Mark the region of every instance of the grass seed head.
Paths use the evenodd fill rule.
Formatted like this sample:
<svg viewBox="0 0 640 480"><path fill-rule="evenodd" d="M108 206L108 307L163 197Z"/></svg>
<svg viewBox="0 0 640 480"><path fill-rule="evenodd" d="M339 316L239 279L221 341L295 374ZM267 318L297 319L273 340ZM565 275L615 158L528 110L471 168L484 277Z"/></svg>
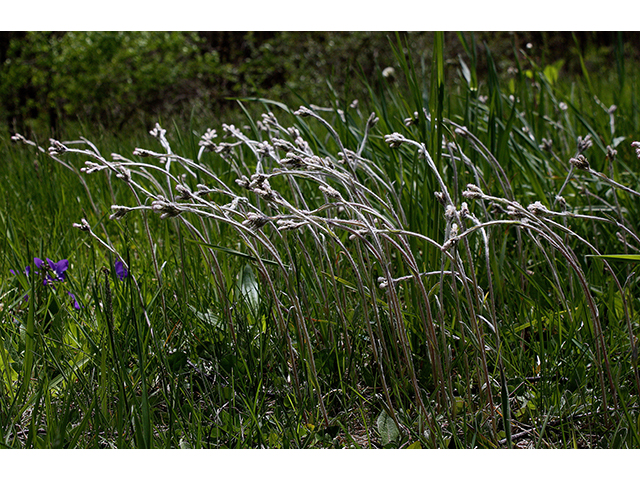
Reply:
<svg viewBox="0 0 640 480"><path fill-rule="evenodd" d="M441 250L444 252L448 251L458 243L459 239L457 236L455 236L450 238L442 245Z"/></svg>
<svg viewBox="0 0 640 480"><path fill-rule="evenodd" d="M539 146L540 149L544 151L551 152L552 150L553 144L552 140L544 138L542 138L542 142Z"/></svg>
<svg viewBox="0 0 640 480"><path fill-rule="evenodd" d="M52 138L50 140L51 145L48 150L49 154L52 155L56 155L61 153L65 153L68 149L65 145L58 141Z"/></svg>
<svg viewBox="0 0 640 480"><path fill-rule="evenodd" d="M166 130L161 127L158 123L156 123L154 128L149 132L151 136L158 138L162 138L166 134Z"/></svg>
<svg viewBox="0 0 640 480"><path fill-rule="evenodd" d="M274 155L275 151L273 146L267 141L263 141L256 144L256 150L258 153L264 157L268 157Z"/></svg>
<svg viewBox="0 0 640 480"><path fill-rule="evenodd" d="M104 165L101 165L94 162L89 161L85 161L85 166L80 169L81 172L88 174L95 173L93 172L104 170L102 169L108 168Z"/></svg>
<svg viewBox="0 0 640 480"><path fill-rule="evenodd" d="M506 211L506 213L510 216L515 218L520 219L525 217L525 211L523 207L517 202L512 202L507 206Z"/></svg>
<svg viewBox="0 0 640 480"><path fill-rule="evenodd" d="M273 145L277 148L286 152L290 152L294 150L295 147L288 141L282 139L276 138L275 137L272 141Z"/></svg>
<svg viewBox="0 0 640 480"><path fill-rule="evenodd" d="M313 111L308 108L304 106L300 106L299 109L294 112L294 116L295 115L302 117L314 116L314 115Z"/></svg>
<svg viewBox="0 0 640 480"><path fill-rule="evenodd" d="M158 198L151 203L151 207L154 212L160 213L160 219L175 217L179 215L181 211L177 204L167 201L163 196L158 196Z"/></svg>
<svg viewBox="0 0 640 480"><path fill-rule="evenodd" d="M245 189L250 189L250 181L247 177L243 175L240 179L235 179L235 183L239 185L241 187ZM210 191L208 188L206 194Z"/></svg>
<svg viewBox="0 0 640 480"><path fill-rule="evenodd" d="M326 186L320 185L318 188L329 197L334 198L338 200L342 200L342 197L339 191L330 186Z"/></svg>
<svg viewBox="0 0 640 480"><path fill-rule="evenodd" d="M155 152L148 150L140 148L135 148L132 153L135 156L143 157L158 156Z"/></svg>
<svg viewBox="0 0 640 480"><path fill-rule="evenodd" d="M568 206L566 201L563 196L557 195L555 196L555 200L560 206L562 212L566 211Z"/></svg>
<svg viewBox="0 0 640 480"><path fill-rule="evenodd" d="M371 113L367 121L367 123L365 128L368 130L372 129L378 123L379 119L376 115L375 113Z"/></svg>
<svg viewBox="0 0 640 480"><path fill-rule="evenodd" d="M131 171L128 169L124 167L120 167L119 169L119 173L116 174L116 177L121 179L125 181L126 182L130 182L131 178Z"/></svg>
<svg viewBox="0 0 640 480"><path fill-rule="evenodd" d="M177 184L174 189L178 192L179 196L178 198L182 200L188 200L192 198L193 194L187 185Z"/></svg>
<svg viewBox="0 0 640 480"><path fill-rule="evenodd" d="M469 133L466 127L462 126L464 127L458 127L454 129L455 134L460 136L463 137L467 137Z"/></svg>
<svg viewBox="0 0 640 480"><path fill-rule="evenodd" d="M465 202L462 202L461 207L459 211L459 214L461 218L466 218L470 213L468 206L469 205Z"/></svg>
<svg viewBox="0 0 640 480"><path fill-rule="evenodd" d="M299 168L303 167L305 163L302 157L292 152L288 152L284 158L279 161L280 165L289 168Z"/></svg>
<svg viewBox="0 0 640 480"><path fill-rule="evenodd" d="M448 221L452 221L455 218L456 214L456 210L454 206L452 205L447 205L445 209L445 217Z"/></svg>
<svg viewBox="0 0 640 480"><path fill-rule="evenodd" d="M198 144L201 147L207 147L212 149L215 148L215 143L213 143L213 139L217 137L217 134L215 129L208 128L206 132L206 133L201 136L201 139Z"/></svg>

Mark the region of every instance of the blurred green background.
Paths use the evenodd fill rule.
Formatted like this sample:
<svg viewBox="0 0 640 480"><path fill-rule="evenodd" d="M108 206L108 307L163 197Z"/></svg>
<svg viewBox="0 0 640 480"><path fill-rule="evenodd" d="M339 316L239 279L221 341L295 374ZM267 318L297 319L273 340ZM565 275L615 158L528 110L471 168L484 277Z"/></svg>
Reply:
<svg viewBox="0 0 640 480"><path fill-rule="evenodd" d="M170 118L178 122L195 118L204 124L226 115L237 105L230 99L240 97L264 97L285 102L300 103L300 99L317 104L338 98L347 102L367 96L367 85L373 85L384 68L397 65L391 44L397 45L395 32L118 32L6 32L0 32L0 93L1 129L11 132L58 134L62 126L85 124L98 125L116 133L124 129L146 127L157 120ZM579 51L588 69L595 77L611 75L615 71L614 50L623 49L628 60L637 60L640 49L640 35L636 32L475 32L479 58L489 48L499 71L506 75L522 51L543 66L562 60L561 75L580 74ZM411 56L426 76L430 70L433 32L404 32ZM456 32L446 32L445 37L445 56L448 60L447 82L461 82L459 55L466 56ZM478 61L477 70L481 79L486 62Z"/></svg>

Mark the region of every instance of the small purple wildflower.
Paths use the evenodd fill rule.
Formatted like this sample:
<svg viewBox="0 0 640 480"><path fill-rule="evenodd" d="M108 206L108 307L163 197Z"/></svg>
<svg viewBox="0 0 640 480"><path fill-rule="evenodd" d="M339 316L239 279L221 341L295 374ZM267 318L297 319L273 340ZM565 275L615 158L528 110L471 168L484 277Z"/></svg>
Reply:
<svg viewBox="0 0 640 480"><path fill-rule="evenodd" d="M27 276L29 276L30 270L30 266L26 266L24 273ZM16 272L16 271L12 269L8 270L14 275L19 275L17 274L21 272Z"/></svg>
<svg viewBox="0 0 640 480"><path fill-rule="evenodd" d="M48 270L46 277L43 281L44 285L50 284L56 281L63 281L67 278L65 272L68 268L68 260L66 259L59 260L58 262L54 262L48 258L46 258L47 265L42 259L35 257L34 262L38 270Z"/></svg>
<svg viewBox="0 0 640 480"><path fill-rule="evenodd" d="M74 294L69 291L68 293L71 297L73 300L75 309L80 310L82 307L76 298Z"/></svg>
<svg viewBox="0 0 640 480"><path fill-rule="evenodd" d="M43 279L43 285L51 285L55 282L61 282L66 280L66 271L68 268L69 263L67 259L63 259L55 262L48 258L46 258L46 263L40 258L36 257L34 258L35 270L35 274L39 275L41 269L46 275ZM82 308L75 295L70 292L67 293L72 297L74 304L74 308L78 309ZM24 273L27 277L31 272L31 266L26 266ZM9 270L13 275L17 275L22 272L16 272L16 270L11 269ZM28 300L28 295L24 295L24 299Z"/></svg>
<svg viewBox="0 0 640 480"><path fill-rule="evenodd" d="M128 271L125 266L123 262L119 260L118 259L115 263L115 271L118 278L122 281L128 276Z"/></svg>
<svg viewBox="0 0 640 480"><path fill-rule="evenodd" d="M47 261L52 271L55 272L57 281L64 281L66 277L65 271L68 269L68 263L69 263L67 259L62 259L55 263L47 258Z"/></svg>

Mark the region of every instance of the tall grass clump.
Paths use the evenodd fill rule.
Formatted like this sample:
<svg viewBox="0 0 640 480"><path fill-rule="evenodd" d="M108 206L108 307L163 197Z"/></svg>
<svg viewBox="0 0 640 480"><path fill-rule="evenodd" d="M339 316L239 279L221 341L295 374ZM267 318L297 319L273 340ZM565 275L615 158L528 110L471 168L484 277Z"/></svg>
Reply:
<svg viewBox="0 0 640 480"><path fill-rule="evenodd" d="M295 109L274 101L258 100L264 111L259 119L247 112L247 126L223 125L191 136L176 128L172 135L159 124L132 151L107 155L87 138L69 142L51 139L48 150L19 135L13 136L53 161L57 174L72 173L83 214L66 222L76 227L78 270L41 285L45 273L58 274L59 262L37 275L20 271L2 293L17 300L5 312L3 365L15 364L1 384L12 400L3 402L3 424L24 425L20 431L2 428L5 445L48 445L54 430L65 446L291 447L356 445L452 447L541 446L638 446L636 281L631 268L605 255L636 252L640 243L632 217L637 213L636 156L616 120L634 107L622 97L614 109L579 86L563 92L551 70L516 52L524 63L506 85L487 49L488 91L482 95L476 71L478 45L461 34L469 61L460 60L461 84L456 90L447 83L443 35L436 35L432 67L425 78L398 38L396 53L404 81L393 84L388 70L370 85L371 97L339 108L306 104ZM26 265L33 254L11 240L12 264ZM69 293L83 305L61 302L61 280L72 282Z"/></svg>

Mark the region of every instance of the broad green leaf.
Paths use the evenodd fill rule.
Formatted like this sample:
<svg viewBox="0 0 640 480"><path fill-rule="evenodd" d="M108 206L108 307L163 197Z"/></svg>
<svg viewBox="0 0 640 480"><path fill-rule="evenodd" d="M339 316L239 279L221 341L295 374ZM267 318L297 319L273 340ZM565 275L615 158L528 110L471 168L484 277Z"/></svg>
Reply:
<svg viewBox="0 0 640 480"><path fill-rule="evenodd" d="M553 64L548 66L544 68L544 74L550 84L553 85L557 81L559 76L559 72L562 67L565 61L561 59Z"/></svg>
<svg viewBox="0 0 640 480"><path fill-rule="evenodd" d="M454 415L456 415L461 412L462 412L465 406L465 402L464 398L455 396L457 397L454 397L454 401L452 406Z"/></svg>
<svg viewBox="0 0 640 480"><path fill-rule="evenodd" d="M259 285L253 270L249 264L246 264L238 276L238 287L242 296L254 312L257 312L260 303L259 296Z"/></svg>
<svg viewBox="0 0 640 480"><path fill-rule="evenodd" d="M386 411L382 411L377 420L378 431L380 435L382 444L386 445L393 441L397 440L400 433L397 426L392 418Z"/></svg>

